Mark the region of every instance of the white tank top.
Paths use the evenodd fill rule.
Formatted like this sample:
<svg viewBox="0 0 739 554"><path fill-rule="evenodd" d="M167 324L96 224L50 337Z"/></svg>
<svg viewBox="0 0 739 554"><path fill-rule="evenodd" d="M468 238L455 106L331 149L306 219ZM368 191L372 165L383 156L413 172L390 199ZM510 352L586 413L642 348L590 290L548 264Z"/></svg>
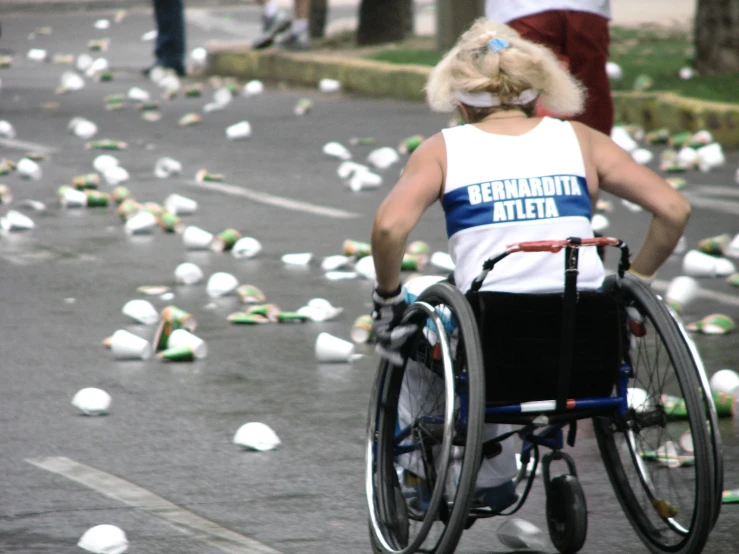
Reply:
<svg viewBox="0 0 739 554"><path fill-rule="evenodd" d="M507 245L517 242L539 240L560 240L570 237L593 238L591 223L592 206L586 182L584 162L577 137L570 123L546 117L532 130L520 136L493 135L468 124L443 130L447 156L447 172L442 203L445 214L450 254L456 265L455 282L462 291L468 291L472 281L481 271L483 262L490 257L502 253ZM482 290L543 293L562 291L564 286L564 251L557 253L514 253L497 263L484 282ZM578 288L582 290L598 290L604 277L604 267L594 247L582 247L579 256Z"/></svg>
<svg viewBox="0 0 739 554"><path fill-rule="evenodd" d="M587 12L602 16L607 19L611 19L610 0L486 0L485 16L489 19L503 23L507 23L515 19L551 10L566 10Z"/></svg>

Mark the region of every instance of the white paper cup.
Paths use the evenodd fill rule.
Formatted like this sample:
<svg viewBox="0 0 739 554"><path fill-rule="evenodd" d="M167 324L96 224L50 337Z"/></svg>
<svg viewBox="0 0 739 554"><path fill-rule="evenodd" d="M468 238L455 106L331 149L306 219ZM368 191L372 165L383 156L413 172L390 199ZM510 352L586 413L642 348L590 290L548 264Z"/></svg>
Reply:
<svg viewBox="0 0 739 554"><path fill-rule="evenodd" d="M322 151L325 155L338 158L342 160L349 160L352 156L348 149L338 142L333 141L327 143L323 145Z"/></svg>
<svg viewBox="0 0 739 554"><path fill-rule="evenodd" d="M366 256L361 258L355 263L354 268L357 273L366 279L371 280L376 280L376 272L373 259L371 256Z"/></svg>
<svg viewBox="0 0 739 554"><path fill-rule="evenodd" d="M279 438L273 430L265 424L258 422L251 422L243 425L238 429L233 439L234 444L250 449L260 451L267 451L272 450L278 446L281 442Z"/></svg>
<svg viewBox="0 0 739 554"><path fill-rule="evenodd" d="M133 359L148 359L152 353L152 348L150 343L146 339L122 329L116 331L111 338L111 350L115 358L120 360Z"/></svg>
<svg viewBox="0 0 739 554"><path fill-rule="evenodd" d="M183 167L179 161L169 157L163 157L158 159L156 163L155 162L154 174L157 178L162 179L182 173Z"/></svg>
<svg viewBox="0 0 739 554"><path fill-rule="evenodd" d="M148 300L140 299L129 300L123 307L121 312L125 315L140 323L147 325L153 325L159 321L159 313Z"/></svg>
<svg viewBox="0 0 739 554"><path fill-rule="evenodd" d="M29 230L35 228L35 224L33 220L27 216L15 210L9 210L2 219L0 224L5 231L18 231Z"/></svg>
<svg viewBox="0 0 739 554"><path fill-rule="evenodd" d="M135 215L127 220L124 226L125 231L128 235L151 234L158 224L156 217L151 213L147 211L140 211Z"/></svg>
<svg viewBox="0 0 739 554"><path fill-rule="evenodd" d="M17 173L24 179L37 180L41 179L42 175L42 170L40 165L35 161L28 158L23 158L18 161L16 169Z"/></svg>
<svg viewBox="0 0 739 554"><path fill-rule="evenodd" d="M66 208L79 208L87 206L87 195L83 191L72 188L69 188L64 191L61 201L62 205Z"/></svg>
<svg viewBox="0 0 739 554"><path fill-rule="evenodd" d="M193 199L177 194L171 194L164 200L164 208L170 213L178 215L190 215L196 212L198 208L198 203Z"/></svg>
<svg viewBox="0 0 739 554"><path fill-rule="evenodd" d="M204 340L188 331L184 329L175 329L169 337L167 344L168 348L176 348L186 346L190 348L193 354L196 359L202 359L206 357L208 352L207 345Z"/></svg>
<svg viewBox="0 0 739 554"><path fill-rule="evenodd" d="M339 166L337 170L338 176L342 179L350 179L355 172L366 171L370 171L368 166L351 161L343 161Z"/></svg>
<svg viewBox="0 0 739 554"><path fill-rule="evenodd" d="M347 266L351 262L352 258L347 256L339 255L332 255L324 258L321 263L321 268L325 271L333 271L341 268Z"/></svg>
<svg viewBox="0 0 739 554"><path fill-rule="evenodd" d="M261 80L251 80L244 85L243 91L243 95L248 97L257 95L262 94L264 90L264 86Z"/></svg>
<svg viewBox="0 0 739 554"><path fill-rule="evenodd" d="M368 156L367 160L371 164L380 169L385 169L400 160L400 156L397 151L397 150L391 147L382 147L372 151Z"/></svg>
<svg viewBox="0 0 739 554"><path fill-rule="evenodd" d="M101 173L105 173L109 168L119 165L119 162L117 158L109 154L101 154L93 159L93 168L97 171Z"/></svg>
<svg viewBox="0 0 739 554"><path fill-rule="evenodd" d="M318 336L315 343L315 356L317 361L321 363L345 363L350 362L354 359L355 351L355 345L351 342L342 339L325 332L321 332Z"/></svg>
<svg viewBox="0 0 739 554"><path fill-rule="evenodd" d="M695 298L699 289L699 284L695 279L689 276L678 276L669 283L665 296L665 300L669 303L675 303L681 310Z"/></svg>
<svg viewBox="0 0 739 554"><path fill-rule="evenodd" d="M95 526L84 533L78 542L78 546L83 549L96 554L122 554L128 549L128 542L124 531L114 525L104 524Z"/></svg>
<svg viewBox="0 0 739 554"><path fill-rule="evenodd" d="M341 90L341 83L337 80L326 78L324 78L319 81L318 87L321 92L328 94L335 93Z"/></svg>
<svg viewBox="0 0 739 554"><path fill-rule="evenodd" d="M497 528L497 536L501 543L509 548L517 550L540 550L546 547L546 540L543 532L537 527L528 521L518 518L508 518Z"/></svg>
<svg viewBox="0 0 739 554"><path fill-rule="evenodd" d="M213 234L203 229L193 225L186 227L182 235L185 248L190 250L209 249L214 236Z"/></svg>
<svg viewBox="0 0 739 554"><path fill-rule="evenodd" d="M206 286L206 292L211 297L219 297L228 295L234 292L239 287L239 281L234 275L224 272L216 272L210 276Z"/></svg>
<svg viewBox="0 0 739 554"><path fill-rule="evenodd" d="M139 87L133 87L128 90L127 97L131 100L139 102L145 102L150 100L150 96L149 92Z"/></svg>
<svg viewBox="0 0 739 554"><path fill-rule="evenodd" d="M16 131L13 125L9 121L5 120L0 120L0 136L7 138L12 139L16 137Z"/></svg>
<svg viewBox="0 0 739 554"><path fill-rule="evenodd" d="M726 160L720 144L715 142L713 143L702 147L697 150L699 170L703 171L709 171L724 164Z"/></svg>
<svg viewBox="0 0 739 554"><path fill-rule="evenodd" d="M455 265L449 253L441 251L436 251L430 256L429 263L433 266L443 270L450 271L454 271Z"/></svg>
<svg viewBox="0 0 739 554"><path fill-rule="evenodd" d="M313 254L311 253L289 253L291 254L286 254L281 257L282 262L287 265L303 266L307 265L311 261Z"/></svg>
<svg viewBox="0 0 739 554"><path fill-rule="evenodd" d="M354 192L358 192L364 189L379 187L382 183L382 178L380 175L367 170L363 170L359 171L356 171L346 183L348 187Z"/></svg>
<svg viewBox="0 0 739 554"><path fill-rule="evenodd" d="M201 281L204 277L203 271L196 264L189 262L184 262L177 266L174 273L175 279L178 284L189 285L194 285Z"/></svg>
<svg viewBox="0 0 739 554"><path fill-rule="evenodd" d="M231 250L233 257L239 259L254 257L262 251L262 245L258 240L252 237L241 237L234 245Z"/></svg>
<svg viewBox="0 0 739 554"><path fill-rule="evenodd" d="M238 140L247 138L251 136L251 124L247 121L241 121L226 128L225 132L228 139L231 140Z"/></svg>
<svg viewBox="0 0 739 554"><path fill-rule="evenodd" d="M739 390L739 374L731 369L721 369L712 375L710 379L710 388L715 393L723 393L732 395L736 395Z"/></svg>
<svg viewBox="0 0 739 554"><path fill-rule="evenodd" d="M110 406L111 402L111 398L108 393L101 389L92 387L88 387L80 390L75 394L72 400L72 404L86 415L97 415L106 413Z"/></svg>
<svg viewBox="0 0 739 554"><path fill-rule="evenodd" d="M683 259L683 271L688 275L698 277L707 277L726 276L736 271L734 265L730 260L709 255L697 250L690 250Z"/></svg>
<svg viewBox="0 0 739 554"><path fill-rule="evenodd" d="M126 169L119 165L115 165L106 168L103 172L103 177L108 185L112 186L116 186L129 180L130 176L129 172Z"/></svg>

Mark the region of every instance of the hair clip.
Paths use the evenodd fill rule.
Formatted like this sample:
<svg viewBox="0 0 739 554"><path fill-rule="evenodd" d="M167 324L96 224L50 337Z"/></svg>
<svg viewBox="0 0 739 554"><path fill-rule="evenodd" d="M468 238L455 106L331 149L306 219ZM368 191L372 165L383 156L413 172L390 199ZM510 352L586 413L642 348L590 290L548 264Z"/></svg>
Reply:
<svg viewBox="0 0 739 554"><path fill-rule="evenodd" d="M489 50L496 53L506 48L510 47L510 43L507 40L499 38L494 38L488 41L486 45Z"/></svg>

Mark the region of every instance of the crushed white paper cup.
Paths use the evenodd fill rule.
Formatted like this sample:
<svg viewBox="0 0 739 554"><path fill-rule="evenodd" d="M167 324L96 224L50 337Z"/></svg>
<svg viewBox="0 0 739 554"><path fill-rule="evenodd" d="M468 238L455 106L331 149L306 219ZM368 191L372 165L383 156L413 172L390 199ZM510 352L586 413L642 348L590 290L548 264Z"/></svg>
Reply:
<svg viewBox="0 0 739 554"><path fill-rule="evenodd" d="M652 161L655 155L649 150L645 148L638 148L631 152L632 158L638 163L642 165L646 165Z"/></svg>
<svg viewBox="0 0 739 554"><path fill-rule="evenodd" d="M72 400L72 404L86 415L100 415L107 412L111 403L111 396L105 391L101 389L93 387L88 387L80 390L75 394Z"/></svg>
<svg viewBox="0 0 739 554"><path fill-rule="evenodd" d="M631 153L639 147L638 143L633 139L626 129L621 126L614 126L611 131L611 139L619 146L628 152Z"/></svg>
<svg viewBox="0 0 739 554"><path fill-rule="evenodd" d="M175 329L172 332L167 341L167 347L170 348L189 347L196 359L202 359L206 357L208 350L207 345L204 340L198 337L185 329Z"/></svg>
<svg viewBox="0 0 739 554"><path fill-rule="evenodd" d="M364 189L379 187L382 183L382 178L379 174L366 170L364 171L356 171L346 183L349 188L354 192L358 192Z"/></svg>
<svg viewBox="0 0 739 554"><path fill-rule="evenodd" d="M251 135L252 131L250 123L247 121L242 121L229 126L225 131L226 137L230 140L239 140L249 138Z"/></svg>
<svg viewBox="0 0 739 554"><path fill-rule="evenodd" d="M697 277L708 277L727 276L737 271L734 265L729 259L712 256L696 250L691 250L684 256L682 265L683 271L686 275Z"/></svg>
<svg viewBox="0 0 739 554"><path fill-rule="evenodd" d="M29 217L15 210L9 210L0 220L0 227L5 231L10 232L30 230L35 228L35 222Z"/></svg>
<svg viewBox="0 0 739 554"><path fill-rule="evenodd" d="M259 254L262 250L262 245L258 240L252 237L242 237L234 244L231 250L232 256L237 259L252 258Z"/></svg>
<svg viewBox="0 0 739 554"><path fill-rule="evenodd" d="M372 151L368 156L367 161L372 165L380 169L385 169L389 167L400 160L400 156L396 149L391 147L382 147Z"/></svg>
<svg viewBox="0 0 739 554"><path fill-rule="evenodd" d="M125 222L124 231L129 235L151 234L158 225L157 217L148 211L141 210Z"/></svg>
<svg viewBox="0 0 739 554"><path fill-rule="evenodd" d="M216 272L209 277L206 287L206 291L209 296L214 298L228 295L236 291L239 285L238 279L232 274L225 272Z"/></svg>
<svg viewBox="0 0 739 554"><path fill-rule="evenodd" d="M343 160L349 160L352 156L348 149L340 143L333 141L327 143L323 145L322 151L325 155L337 158Z"/></svg>
<svg viewBox="0 0 739 554"><path fill-rule="evenodd" d="M6 120L0 120L0 136L5 138L12 139L16 137L16 131L14 127L11 123Z"/></svg>
<svg viewBox="0 0 739 554"><path fill-rule="evenodd" d="M376 271L373 258L370 256L365 256L356 261L354 265L354 270L360 275L366 279L374 281L376 278Z"/></svg>
<svg viewBox="0 0 739 554"><path fill-rule="evenodd" d="M293 253L285 254L281 257L281 261L286 265L299 266L305 266L309 264L314 254L306 252L304 253Z"/></svg>
<svg viewBox="0 0 739 554"><path fill-rule="evenodd" d="M692 277L685 275L672 279L669 284L665 294L665 300L669 303L674 303L681 310L693 300L694 300L700 287L697 281Z"/></svg>
<svg viewBox="0 0 739 554"><path fill-rule="evenodd" d="M114 165L116 166L111 166L105 169L103 173L103 177L108 185L113 187L128 181L130 178L130 174L126 169L119 165Z"/></svg>
<svg viewBox="0 0 739 554"><path fill-rule="evenodd" d="M150 343L145 339L126 330L120 329L115 332L111 338L111 350L115 358L120 360L137 359L147 360L152 354L152 348Z"/></svg>
<svg viewBox="0 0 739 554"><path fill-rule="evenodd" d="M338 176L342 179L350 179L355 172L362 171L370 171L368 166L351 161L347 160L342 162L339 166L337 170Z"/></svg>
<svg viewBox="0 0 739 554"><path fill-rule="evenodd" d="M104 173L111 168L119 165L119 161L116 157L109 154L100 154L94 158L92 165L95 170L100 173Z"/></svg>
<svg viewBox="0 0 739 554"><path fill-rule="evenodd" d="M79 540L77 546L94 554L123 554L128 548L128 541L125 532L121 529L113 525L107 524L102 524L91 528L86 531Z"/></svg>
<svg viewBox="0 0 739 554"><path fill-rule="evenodd" d="M341 255L332 255L326 257L322 260L321 265L322 270L327 271L333 271L345 267L350 264L353 259L352 257Z"/></svg>
<svg viewBox="0 0 739 554"><path fill-rule="evenodd" d="M172 214L181 215L190 215L196 212L198 208L198 204L196 200L174 193L166 198L163 204L165 209Z"/></svg>
<svg viewBox="0 0 739 554"><path fill-rule="evenodd" d="M446 271L455 271L455 265L449 253L441 251L437 251L431 254L429 259L429 263L433 266Z"/></svg>
<svg viewBox="0 0 739 554"><path fill-rule="evenodd" d="M135 299L127 302L122 309L122 313L137 322L146 325L152 325L158 322L160 318L159 313L152 304L152 303L147 300L141 299Z"/></svg>
<svg viewBox="0 0 739 554"><path fill-rule="evenodd" d="M501 543L509 548L517 550L543 550L546 546L547 542L543 531L533 524L520 518L506 518L504 522L497 528L497 536Z"/></svg>
<svg viewBox="0 0 739 554"><path fill-rule="evenodd" d="M72 188L66 188L60 200L62 204L65 208L79 208L87 206L87 196L84 191L79 190Z"/></svg>
<svg viewBox="0 0 739 554"><path fill-rule="evenodd" d="M264 93L264 86L261 80L251 80L245 84L243 88L243 95L248 97L258 95Z"/></svg>
<svg viewBox="0 0 739 554"><path fill-rule="evenodd" d="M154 174L157 178L162 179L181 174L183 170L182 164L178 161L170 157L162 157L157 160L154 169Z"/></svg>
<svg viewBox="0 0 739 554"><path fill-rule="evenodd" d="M127 97L131 100L138 102L145 102L150 101L151 97L150 93L146 90L139 87L131 87L127 93Z"/></svg>
<svg viewBox="0 0 739 554"><path fill-rule="evenodd" d="M19 160L16 167L17 172L23 179L37 180L41 179L43 173L40 165L35 161L29 158L24 157Z"/></svg>
<svg viewBox="0 0 739 554"><path fill-rule="evenodd" d="M653 408L652 403L646 390L638 387L629 387L627 390L627 401L629 408L634 409L638 414Z"/></svg>
<svg viewBox="0 0 739 554"><path fill-rule="evenodd" d="M304 315L313 321L318 322L328 321L335 318L343 312L343 308L333 306L328 300L321 298L315 298L310 300L307 304L299 309L298 313Z"/></svg>
<svg viewBox="0 0 739 554"><path fill-rule="evenodd" d="M204 250L209 249L214 236L213 234L199 227L193 225L189 225L184 229L182 236L185 248L191 250Z"/></svg>
<svg viewBox="0 0 739 554"><path fill-rule="evenodd" d="M269 451L275 449L281 442L279 438L276 434L270 427L263 423L257 422L250 422L241 426L237 431L233 439L233 443L248 449L259 451Z"/></svg>
<svg viewBox="0 0 739 554"><path fill-rule="evenodd" d="M175 280L178 284L189 285L193 285L199 283L205 277L200 267L193 263L189 262L184 262L177 266L174 272Z"/></svg>
<svg viewBox="0 0 739 554"><path fill-rule="evenodd" d="M317 337L314 348L316 360L320 363L347 363L353 361L357 356L355 353L355 345L351 342L340 338L325 332L321 332Z"/></svg>
<svg viewBox="0 0 739 554"><path fill-rule="evenodd" d="M600 233L609 227L610 223L607 217L602 214L597 213L592 216L591 224L593 231Z"/></svg>
<svg viewBox="0 0 739 554"><path fill-rule="evenodd" d="M341 83L337 80L326 78L319 80L318 87L320 91L326 94L330 94L338 92L341 90Z"/></svg>

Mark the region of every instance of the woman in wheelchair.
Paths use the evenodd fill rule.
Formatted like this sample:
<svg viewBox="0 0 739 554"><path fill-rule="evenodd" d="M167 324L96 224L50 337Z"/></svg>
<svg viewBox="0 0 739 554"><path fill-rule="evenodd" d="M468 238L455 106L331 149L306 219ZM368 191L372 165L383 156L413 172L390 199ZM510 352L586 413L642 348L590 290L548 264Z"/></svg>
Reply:
<svg viewBox="0 0 739 554"><path fill-rule="evenodd" d="M388 365L405 368L397 401L397 429L411 424L407 406L436 387L444 389L443 375L428 379L429 359L439 359L439 352L426 359L415 346L410 360L406 345L423 325L403 317L410 303L438 278L418 278L401 287L401 264L409 235L425 211L438 200L444 212L450 253L455 265L452 281L463 294L471 289L483 261L517 243L595 237L590 222L601 189L638 205L651 214L651 223L629 269L631 279L648 280L672 253L688 221L691 205L659 175L637 163L607 136L580 123L534 115L537 104L553 114L574 115L584 109L584 89L561 65L549 49L525 40L509 27L482 18L475 23L431 72L426 89L429 106L436 111L458 111L465 124L445 129L424 141L411 155L401 177L376 211L371 240L376 275L373 328L379 354ZM561 293L565 288L565 251L556 249L503 257L475 288L506 293ZM484 457L472 488L471 506L487 506L497 514L517 501L513 480L517 473L512 436L498 442L493 456ZM404 508L386 507L386 511L421 520L431 495L423 462L424 451L408 451L394 457L400 493L406 499L414 497ZM601 291L606 274L595 248L580 248L576 271L577 291ZM371 514L374 526L373 543L379 552L415 552L418 545L403 531L380 533L382 515ZM507 423L485 423L482 441L510 432ZM442 539L428 552L446 552L455 549L458 538ZM454 329L448 329L452 360L456 349ZM427 404L424 409L427 414L437 409ZM426 335L435 333L427 326Z"/></svg>

